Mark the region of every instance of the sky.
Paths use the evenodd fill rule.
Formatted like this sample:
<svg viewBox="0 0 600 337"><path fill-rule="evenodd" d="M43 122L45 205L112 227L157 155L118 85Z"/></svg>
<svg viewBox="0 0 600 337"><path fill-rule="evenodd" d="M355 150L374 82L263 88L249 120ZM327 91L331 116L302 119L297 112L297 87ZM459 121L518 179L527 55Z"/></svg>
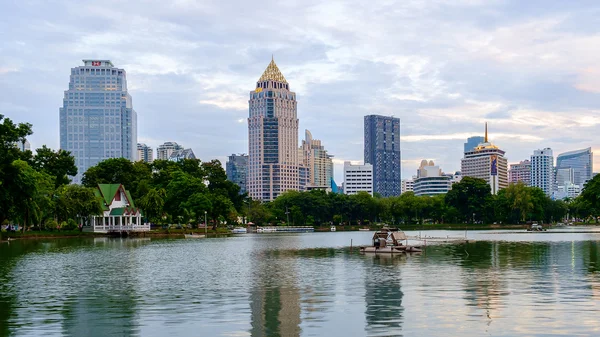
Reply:
<svg viewBox="0 0 600 337"><path fill-rule="evenodd" d="M0 10L0 113L16 122L33 123L32 147L59 147L59 111L71 68L83 65L81 59L108 59L127 72L128 87L138 118L138 140L155 148L167 140L193 149L200 160L220 159L224 165L227 155L247 152L248 95L273 57L298 98L299 138L307 128L334 157L336 181L341 182L343 161L363 161L363 116L370 114L392 115L401 119L402 178L412 177L422 159L434 160L445 172L459 171L465 138L484 134L484 121L489 123L489 139L505 151L510 164L529 158L535 149L552 148L555 154L590 147L596 152L594 171L600 171L600 24L600 1L526 0L336 1L252 1L130 0L126 1L2 0Z"/></svg>

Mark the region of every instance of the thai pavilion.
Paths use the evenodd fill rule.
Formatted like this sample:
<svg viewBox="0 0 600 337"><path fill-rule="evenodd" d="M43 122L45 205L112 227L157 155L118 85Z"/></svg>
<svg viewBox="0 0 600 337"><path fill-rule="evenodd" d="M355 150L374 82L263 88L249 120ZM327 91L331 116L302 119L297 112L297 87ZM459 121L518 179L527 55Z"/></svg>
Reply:
<svg viewBox="0 0 600 337"><path fill-rule="evenodd" d="M143 223L142 213L140 209L136 207L133 199L129 191L128 192L122 184L98 184L94 192L101 202L103 213L98 216L92 216L90 226L84 227L87 231L99 232L144 231L150 231L150 224Z"/></svg>

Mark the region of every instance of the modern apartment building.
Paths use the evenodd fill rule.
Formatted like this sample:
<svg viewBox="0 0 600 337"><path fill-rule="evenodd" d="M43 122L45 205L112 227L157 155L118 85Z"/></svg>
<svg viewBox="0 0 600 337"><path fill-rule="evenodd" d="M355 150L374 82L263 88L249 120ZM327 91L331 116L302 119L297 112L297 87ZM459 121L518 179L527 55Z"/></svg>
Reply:
<svg viewBox="0 0 600 337"><path fill-rule="evenodd" d="M299 156L302 166L306 167L307 171L307 187L313 188L317 187L322 188L330 188L333 175L333 156L328 154L327 151L321 143L321 141L313 138L309 130L305 130L305 138L302 142L302 145L299 149Z"/></svg>
<svg viewBox="0 0 600 337"><path fill-rule="evenodd" d="M463 177L471 177L483 179L490 185L492 194L497 194L499 190L508 187L508 167L507 160L504 156L505 152L490 142L488 141L487 124L486 122L484 142L480 144L472 151L466 152L461 160L461 172Z"/></svg>
<svg viewBox="0 0 600 337"><path fill-rule="evenodd" d="M228 157L226 164L226 171L227 179L232 182L236 184L240 187L240 194L246 193L247 189L246 187L247 183L247 176L248 154L233 154Z"/></svg>
<svg viewBox="0 0 600 337"><path fill-rule="evenodd" d="M373 165L373 183L374 192L379 194L384 197L397 196L401 194L401 163L400 140L400 118L376 115L369 115L364 117L364 163Z"/></svg>
<svg viewBox="0 0 600 337"><path fill-rule="evenodd" d="M177 162L182 161L186 159L197 159L192 149L188 148L189 149L182 149L174 151L171 153L168 159L169 161L173 161Z"/></svg>
<svg viewBox="0 0 600 337"><path fill-rule="evenodd" d="M545 148L541 150L535 150L533 155L531 157L531 182L530 186L541 188L547 196L551 196L554 188L554 159L552 150L549 148Z"/></svg>
<svg viewBox="0 0 600 337"><path fill-rule="evenodd" d="M71 69L69 88L64 92L63 105L59 110L60 120L60 148L70 152L74 157L78 173L73 179L73 183L80 183L83 175L87 169L108 158L126 158L133 161L137 160L137 115L132 105L132 99L127 90L126 73L124 69L117 68L108 60L83 60L84 65Z"/></svg>
<svg viewBox="0 0 600 337"><path fill-rule="evenodd" d="M525 160L515 164L511 164L509 171L509 182L510 184L521 182L525 184L526 186L530 186L531 182L531 160Z"/></svg>
<svg viewBox="0 0 600 337"><path fill-rule="evenodd" d="M153 153L153 149L145 144L143 143L138 143L137 146L137 159L138 161L142 161L148 163L152 163L154 158Z"/></svg>
<svg viewBox="0 0 600 337"><path fill-rule="evenodd" d="M290 91L289 84L272 59L264 72L257 82L255 89L249 93L249 116L248 121L249 139L247 188L250 196L255 200L271 201L287 190L299 190L303 189L302 183L306 182L306 171L301 172L299 167L298 148L298 126L296 93Z"/></svg>
<svg viewBox="0 0 600 337"><path fill-rule="evenodd" d="M439 194L445 194L451 189L453 176L451 175L444 175L441 169L431 161L423 160L420 165L419 169L417 171L417 175L414 181L414 193L418 196L431 196Z"/></svg>
<svg viewBox="0 0 600 337"><path fill-rule="evenodd" d="M344 164L344 183L343 188L344 194L351 195L356 194L361 191L365 191L372 195L373 195L373 166L370 164L358 165L354 165L347 161Z"/></svg>
<svg viewBox="0 0 600 337"><path fill-rule="evenodd" d="M592 179L593 175L593 153L590 148L580 150L572 151L560 154L557 156L556 167L557 170L570 168L573 169L573 184L583 188L586 182Z"/></svg>
<svg viewBox="0 0 600 337"><path fill-rule="evenodd" d="M183 146L182 146L175 142L165 142L164 144L160 145L157 149L157 154L156 159L159 160L169 160L172 154L175 152L180 150L184 150Z"/></svg>
<svg viewBox="0 0 600 337"><path fill-rule="evenodd" d="M469 138L468 138L466 142L464 144L464 153L468 152L472 152L477 146L485 141L484 137L478 136L474 136Z"/></svg>

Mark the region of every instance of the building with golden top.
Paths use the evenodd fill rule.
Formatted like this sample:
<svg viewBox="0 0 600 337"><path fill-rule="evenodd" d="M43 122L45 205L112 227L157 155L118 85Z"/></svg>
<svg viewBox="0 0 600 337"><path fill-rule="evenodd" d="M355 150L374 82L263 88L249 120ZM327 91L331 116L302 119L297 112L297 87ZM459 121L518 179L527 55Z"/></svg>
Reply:
<svg viewBox="0 0 600 337"><path fill-rule="evenodd" d="M499 190L508 187L508 165L507 160L504 156L505 152L490 142L488 140L487 122L485 128L485 133L484 142L480 144L472 150L464 153L464 157L461 161L461 167L462 177L466 176L483 179L490 185L492 194L497 194Z"/></svg>
<svg viewBox="0 0 600 337"><path fill-rule="evenodd" d="M271 201L287 190L300 190L302 185L306 178L306 170L299 167L298 148L298 126L296 93L290 91L288 83L272 58L268 66L256 84L256 88L249 93L249 116L248 120L249 140L247 184L248 193L253 200Z"/></svg>

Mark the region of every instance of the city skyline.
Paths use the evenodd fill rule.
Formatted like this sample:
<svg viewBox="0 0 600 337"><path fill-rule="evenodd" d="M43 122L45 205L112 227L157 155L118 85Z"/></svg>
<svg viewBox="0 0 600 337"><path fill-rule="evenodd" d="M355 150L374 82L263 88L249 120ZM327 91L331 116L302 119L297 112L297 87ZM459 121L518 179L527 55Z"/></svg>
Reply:
<svg viewBox="0 0 600 337"><path fill-rule="evenodd" d="M17 122L31 122L35 130L30 139L32 149L46 145L59 148L58 117L56 113L68 76L65 71L84 58L109 59L127 71L129 88L138 116L138 141L156 149L163 141L172 139L194 149L197 157L205 161L215 158L224 163L228 154L247 151L247 90L273 52L302 103L297 113L302 116L299 128L312 130L334 156L335 180L341 182L343 161L362 162L362 117L373 113L401 118L402 179L411 177L423 158L433 160L448 172L459 171L464 141L471 136L481 136L480 125L488 119L494 130L489 137L505 151L510 164L528 158L535 149L550 147L557 154L588 147L598 152L600 143L593 130L599 125L598 106L600 87L597 74L598 37L591 14L596 4L579 5L554 2L552 6L529 6L513 2L459 2L449 5L409 2L386 14L385 7L354 3L288 5L273 3L267 17L281 13L282 20L268 23L261 32L249 31L252 19L267 18L251 6L243 6L245 14L228 14L225 9L207 3L203 7L181 2L168 7L144 6L134 1L108 10L87 1L74 8L61 1L51 4L2 3L0 26L7 32L0 67L0 112ZM367 34L358 25L334 25L310 18L336 17L337 22L378 22ZM420 34L396 34L398 17L406 14L405 25ZM227 28L217 25L227 14L235 17ZM32 24L17 30L21 18L28 17ZM311 34L291 34L309 25ZM285 22L292 30L280 30L280 24ZM382 37L393 36L395 44ZM433 28L427 22L439 22ZM598 155L594 166L600 167ZM453 43L452 51L445 47Z"/></svg>

